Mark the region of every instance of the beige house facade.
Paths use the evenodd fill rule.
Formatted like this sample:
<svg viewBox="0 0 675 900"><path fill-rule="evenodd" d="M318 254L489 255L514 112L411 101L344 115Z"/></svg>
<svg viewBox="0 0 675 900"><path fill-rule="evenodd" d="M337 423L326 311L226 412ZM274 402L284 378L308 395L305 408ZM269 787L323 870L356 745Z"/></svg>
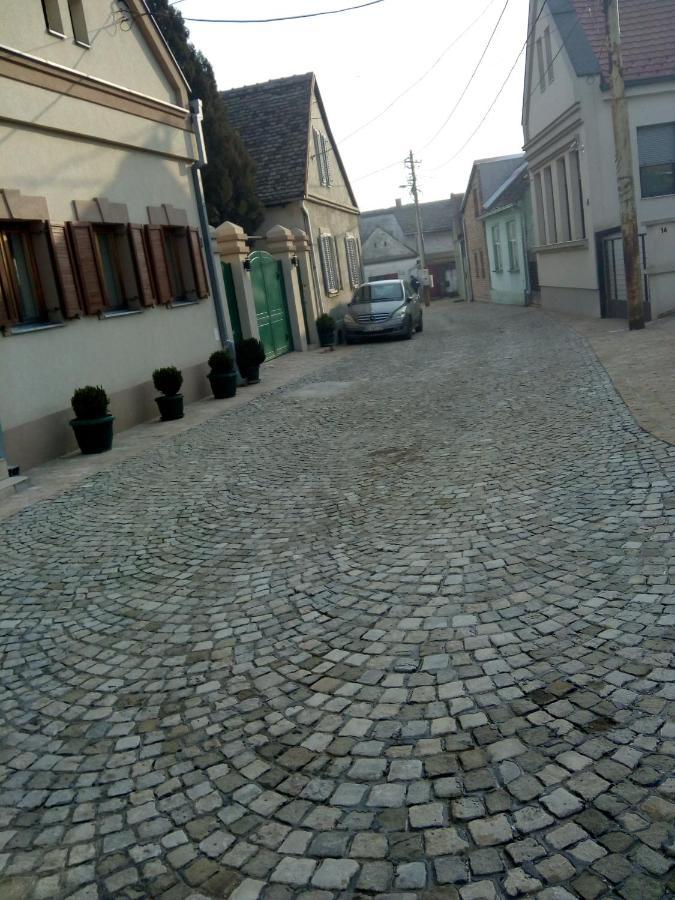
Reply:
<svg viewBox="0 0 675 900"><path fill-rule="evenodd" d="M230 122L238 130L247 149L256 164L256 190L265 208L265 218L259 230L263 236L275 225L306 233L308 239L313 287L311 299L307 292L305 313L308 322L324 311L330 313L340 320L354 288L362 281L362 257L359 230L359 208L336 144L314 74L307 73L225 91L222 95Z"/></svg>
<svg viewBox="0 0 675 900"><path fill-rule="evenodd" d="M206 394L205 359L220 345L199 230L198 210L191 170L198 153L188 110L188 87L142 0L111 4L108 0L4 0L0 28L0 320L0 422L7 461L24 469L72 449L69 400L75 388L88 384L102 385L109 393L116 431L156 415L151 374L155 367L174 364L183 370L185 399L191 400Z"/></svg>
<svg viewBox="0 0 675 900"><path fill-rule="evenodd" d="M523 111L524 145L530 171L535 237L542 306L562 311L596 317L626 317L626 293L610 96L601 6L578 0L531 0ZM672 49L675 38L675 17L667 4L647 0L620 0L624 71L629 112L638 216L648 316L657 317L675 309L675 58Z"/></svg>

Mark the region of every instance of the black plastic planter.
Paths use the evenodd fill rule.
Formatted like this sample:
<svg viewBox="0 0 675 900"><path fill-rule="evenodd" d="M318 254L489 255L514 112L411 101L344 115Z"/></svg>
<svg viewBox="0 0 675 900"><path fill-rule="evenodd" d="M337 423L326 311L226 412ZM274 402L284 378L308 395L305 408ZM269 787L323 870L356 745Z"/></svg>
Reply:
<svg viewBox="0 0 675 900"><path fill-rule="evenodd" d="M156 397L155 400L159 409L160 415L162 421L170 421L179 419L184 416L184 406L182 394L168 396L164 395Z"/></svg>
<svg viewBox="0 0 675 900"><path fill-rule="evenodd" d="M318 331L318 335L319 339L320 347L330 347L334 346L335 340L335 331Z"/></svg>
<svg viewBox="0 0 675 900"><path fill-rule="evenodd" d="M259 375L260 366L255 366L242 371L242 377L246 379L247 384L251 385L254 384L258 384L260 380Z"/></svg>
<svg viewBox="0 0 675 900"><path fill-rule="evenodd" d="M113 427L114 417L109 415L94 419L72 419L70 423L79 447L83 454L96 454L108 451L112 448L113 438Z"/></svg>
<svg viewBox="0 0 675 900"><path fill-rule="evenodd" d="M234 397L236 393L237 383L237 376L236 372L210 372L207 376L209 380L214 398L217 399L224 399Z"/></svg>

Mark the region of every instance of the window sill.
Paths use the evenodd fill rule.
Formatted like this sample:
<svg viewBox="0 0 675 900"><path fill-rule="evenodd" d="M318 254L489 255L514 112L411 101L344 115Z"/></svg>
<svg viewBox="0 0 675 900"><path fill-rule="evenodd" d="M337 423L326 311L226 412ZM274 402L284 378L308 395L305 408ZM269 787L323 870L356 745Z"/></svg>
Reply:
<svg viewBox="0 0 675 900"><path fill-rule="evenodd" d="M144 311L141 309L121 309L119 310L112 310L100 313L98 317L102 320L118 318L140 314Z"/></svg>
<svg viewBox="0 0 675 900"><path fill-rule="evenodd" d="M165 305L168 307L166 308L174 309L199 305L199 300L196 299L192 300L177 300Z"/></svg>
<svg viewBox="0 0 675 900"><path fill-rule="evenodd" d="M47 33L53 36L57 37L61 39L66 39L66 34L57 31L50 28L47 28Z"/></svg>
<svg viewBox="0 0 675 900"><path fill-rule="evenodd" d="M91 49L91 44L75 39L74 44L85 49Z"/></svg>
<svg viewBox="0 0 675 900"><path fill-rule="evenodd" d="M44 322L46 323L18 324L5 329L5 336L13 336L57 329L65 327L65 322Z"/></svg>
<svg viewBox="0 0 675 900"><path fill-rule="evenodd" d="M589 245L588 239L576 240L552 244L535 246L533 250L538 253L556 252L560 251L580 249L587 249Z"/></svg>

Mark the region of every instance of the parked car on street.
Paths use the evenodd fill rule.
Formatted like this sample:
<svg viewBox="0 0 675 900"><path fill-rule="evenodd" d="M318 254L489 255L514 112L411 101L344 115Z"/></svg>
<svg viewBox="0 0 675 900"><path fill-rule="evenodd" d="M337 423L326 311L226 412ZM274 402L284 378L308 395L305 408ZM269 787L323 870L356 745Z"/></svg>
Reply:
<svg viewBox="0 0 675 900"><path fill-rule="evenodd" d="M364 338L380 336L399 336L410 340L415 331L421 332L423 328L423 313L419 295L401 279L394 279L366 283L357 287L347 309L343 320L345 343L353 343Z"/></svg>

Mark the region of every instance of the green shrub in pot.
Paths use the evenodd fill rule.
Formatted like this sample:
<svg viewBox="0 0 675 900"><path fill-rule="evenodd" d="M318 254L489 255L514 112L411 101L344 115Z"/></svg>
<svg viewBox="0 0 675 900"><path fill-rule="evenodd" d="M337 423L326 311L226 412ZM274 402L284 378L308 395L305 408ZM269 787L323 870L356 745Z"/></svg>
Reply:
<svg viewBox="0 0 675 900"><path fill-rule="evenodd" d="M335 341L336 325L334 318L330 314L322 313L316 320L316 326L320 344L321 347L329 347L333 346Z"/></svg>
<svg viewBox="0 0 675 900"><path fill-rule="evenodd" d="M114 417L108 413L109 401L107 393L102 387L89 385L76 390L71 399L71 405L75 414L75 418L69 421L82 454L92 454L104 452L110 450L112 446Z"/></svg>
<svg viewBox="0 0 675 900"><path fill-rule="evenodd" d="M259 368L266 358L265 350L261 341L254 338L246 338L237 342L236 347L236 352L237 364L242 377L245 378L248 384L255 384L259 382Z"/></svg>
<svg viewBox="0 0 675 900"><path fill-rule="evenodd" d="M216 351L209 357L208 363L210 370L207 376L215 399L223 399L235 396L237 385L237 376L234 357L230 350L225 349Z"/></svg>
<svg viewBox="0 0 675 900"><path fill-rule="evenodd" d="M183 395L179 392L183 382L182 372L174 366L170 366L153 370L153 382L156 390L160 392L161 396L154 398L159 408L162 421L176 420L182 418L184 413Z"/></svg>

